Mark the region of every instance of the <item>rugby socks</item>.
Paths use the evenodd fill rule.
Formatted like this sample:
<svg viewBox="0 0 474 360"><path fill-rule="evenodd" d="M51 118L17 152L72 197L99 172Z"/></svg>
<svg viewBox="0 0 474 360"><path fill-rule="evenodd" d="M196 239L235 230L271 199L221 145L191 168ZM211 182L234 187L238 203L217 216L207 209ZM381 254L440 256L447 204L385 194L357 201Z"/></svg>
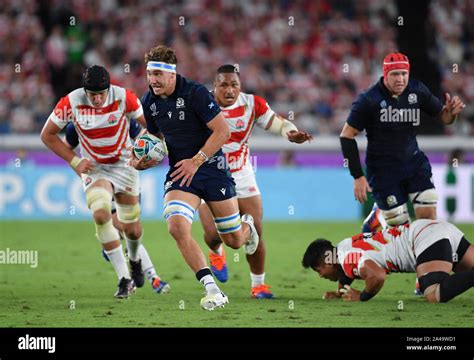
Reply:
<svg viewBox="0 0 474 360"><path fill-rule="evenodd" d="M474 286L474 271L467 271L453 274L448 277L439 283L439 288L440 302L447 302L453 298L469 289Z"/></svg>
<svg viewBox="0 0 474 360"><path fill-rule="evenodd" d="M139 239L133 240L128 238L126 234L124 234L125 239L127 244L128 254L129 259L135 262L139 260L140 260L139 253L138 255L138 250L141 244L141 241L143 237L143 233Z"/></svg>
<svg viewBox="0 0 474 360"><path fill-rule="evenodd" d="M196 273L196 276L197 280L201 282L205 288L205 289L208 294L211 293L216 293L220 292L220 290L216 284L209 268L203 268Z"/></svg>
<svg viewBox="0 0 474 360"><path fill-rule="evenodd" d="M260 285L264 284L265 273L259 275L253 274L251 271L250 275L251 279L251 287L253 288Z"/></svg>
<svg viewBox="0 0 474 360"><path fill-rule="evenodd" d="M218 248L215 250L211 249L211 251L220 256L222 256L223 252L223 247L221 243Z"/></svg>
<svg viewBox="0 0 474 360"><path fill-rule="evenodd" d="M139 248L138 253L139 257L141 261L142 270L150 281L151 281L155 278L161 279L160 278L157 274L154 266L147 251L142 244Z"/></svg>
<svg viewBox="0 0 474 360"><path fill-rule="evenodd" d="M116 272L119 279L124 278L130 279L131 278L124 254L123 255L122 247L120 244L118 247L112 250L107 251L107 249L105 252L107 255L110 261Z"/></svg>

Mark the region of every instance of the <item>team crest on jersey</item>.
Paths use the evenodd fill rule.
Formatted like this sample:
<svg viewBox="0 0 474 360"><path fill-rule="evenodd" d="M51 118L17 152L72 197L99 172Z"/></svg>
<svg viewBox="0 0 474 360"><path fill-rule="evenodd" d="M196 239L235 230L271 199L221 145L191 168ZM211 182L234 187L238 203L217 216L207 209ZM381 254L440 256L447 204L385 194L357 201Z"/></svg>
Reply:
<svg viewBox="0 0 474 360"><path fill-rule="evenodd" d="M184 99L180 97L176 100L176 109L183 108L185 107Z"/></svg>
<svg viewBox="0 0 474 360"><path fill-rule="evenodd" d="M151 112L152 110L151 116L157 116L159 112L156 109L156 105L154 102L150 107Z"/></svg>
<svg viewBox="0 0 474 360"><path fill-rule="evenodd" d="M167 181L164 186L164 191L168 190L173 184L173 182L171 181Z"/></svg>
<svg viewBox="0 0 474 360"><path fill-rule="evenodd" d="M412 104L417 103L417 95L414 93L410 93L408 96L408 100L409 104Z"/></svg>
<svg viewBox="0 0 474 360"><path fill-rule="evenodd" d="M388 206L393 206L397 204L398 202L396 196L392 195L391 195L387 197L386 201Z"/></svg>
<svg viewBox="0 0 474 360"><path fill-rule="evenodd" d="M380 107L382 108L386 108L387 106L387 102L384 100L383 99L380 103Z"/></svg>
<svg viewBox="0 0 474 360"><path fill-rule="evenodd" d="M108 119L108 123L111 124L115 124L113 123L117 122L117 117L116 119L115 115L111 114Z"/></svg>
<svg viewBox="0 0 474 360"><path fill-rule="evenodd" d="M241 130L244 129L245 125L245 123L240 119L236 122L235 126L237 130Z"/></svg>

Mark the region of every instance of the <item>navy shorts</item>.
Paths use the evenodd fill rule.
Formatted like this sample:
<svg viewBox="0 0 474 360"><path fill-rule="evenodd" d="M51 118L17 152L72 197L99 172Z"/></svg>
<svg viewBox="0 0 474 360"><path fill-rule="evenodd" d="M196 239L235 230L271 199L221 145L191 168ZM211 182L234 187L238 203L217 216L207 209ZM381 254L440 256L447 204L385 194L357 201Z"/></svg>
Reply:
<svg viewBox="0 0 474 360"><path fill-rule="evenodd" d="M431 165L424 154L420 158L408 165L404 165L399 167L387 167L376 169L367 168L367 176L369 184L373 190L372 194L378 206L382 210L388 210L402 205L408 202L409 198L409 194L420 192L433 188Z"/></svg>
<svg viewBox="0 0 474 360"><path fill-rule="evenodd" d="M236 195L235 183L229 171L227 170L219 169L215 166L209 164L205 164L196 172L189 187L185 185L180 186L181 179L174 183L171 180L170 174L176 170L176 168L171 168L167 174L164 186L164 190L165 194L173 190L178 190L188 192L194 194L207 202L208 201L223 201L235 197Z"/></svg>

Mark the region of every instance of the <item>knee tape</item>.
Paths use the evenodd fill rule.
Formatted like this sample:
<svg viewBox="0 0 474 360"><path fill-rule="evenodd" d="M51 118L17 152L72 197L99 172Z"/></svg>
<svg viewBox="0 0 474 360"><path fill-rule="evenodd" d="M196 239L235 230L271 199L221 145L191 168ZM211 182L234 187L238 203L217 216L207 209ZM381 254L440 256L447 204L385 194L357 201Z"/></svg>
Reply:
<svg viewBox="0 0 474 360"><path fill-rule="evenodd" d="M225 234L237 231L241 229L241 218L239 212L236 213L226 217L216 217L215 219L215 223L217 230L219 234Z"/></svg>
<svg viewBox="0 0 474 360"><path fill-rule="evenodd" d="M100 209L103 209L110 213L111 211L112 193L101 187L93 187L86 192L86 202L88 207L94 212Z"/></svg>
<svg viewBox="0 0 474 360"><path fill-rule="evenodd" d="M195 210L192 206L183 201L176 200L172 200L164 203L164 208L163 215L166 220L173 216L183 216L186 220L192 224L194 218Z"/></svg>
<svg viewBox="0 0 474 360"><path fill-rule="evenodd" d="M119 240L120 236L117 229L113 226L113 224L112 220L109 220L108 222L102 225L96 224L96 236L100 242L100 243L104 244L115 240Z"/></svg>
<svg viewBox="0 0 474 360"><path fill-rule="evenodd" d="M432 189L425 190L421 192L410 194L410 197L414 207L416 208L419 207L435 207L437 204L437 199L438 199L436 191L433 187Z"/></svg>
<svg viewBox="0 0 474 360"><path fill-rule="evenodd" d="M409 222L410 218L409 219L408 209L406 204L397 207L389 210L382 210L383 217L384 217L386 221L389 226L395 226L404 224L408 222Z"/></svg>
<svg viewBox="0 0 474 360"><path fill-rule="evenodd" d="M126 205L116 203L117 217L119 221L125 224L137 222L139 220L140 214L140 204Z"/></svg>
<svg viewBox="0 0 474 360"><path fill-rule="evenodd" d="M423 293L432 285L438 284L448 277L449 277L449 274L445 272L439 271L435 271L437 272L431 272L426 274L422 276L418 279L419 283L420 289Z"/></svg>

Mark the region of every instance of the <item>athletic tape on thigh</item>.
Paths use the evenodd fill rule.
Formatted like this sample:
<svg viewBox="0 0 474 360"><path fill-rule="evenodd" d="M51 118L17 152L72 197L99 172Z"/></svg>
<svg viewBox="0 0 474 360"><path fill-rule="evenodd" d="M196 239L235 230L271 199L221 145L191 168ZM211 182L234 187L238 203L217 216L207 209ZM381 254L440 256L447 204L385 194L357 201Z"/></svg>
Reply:
<svg viewBox="0 0 474 360"><path fill-rule="evenodd" d="M140 214L140 204L127 205L116 203L117 216L119 221L126 224L131 223L137 222L139 220Z"/></svg>
<svg viewBox="0 0 474 360"><path fill-rule="evenodd" d="M182 216L188 220L192 224L195 212L192 206L191 206L185 202L177 200L172 200L165 203L164 208L163 215L166 220L173 216Z"/></svg>
<svg viewBox="0 0 474 360"><path fill-rule="evenodd" d="M410 194L410 197L412 201L415 208L420 207L434 207L437 205L437 201L438 197L435 189L428 189L421 192Z"/></svg>
<svg viewBox="0 0 474 360"><path fill-rule="evenodd" d="M219 234L224 234L233 232L238 231L241 227L241 218L239 212L236 213L226 217L216 217L215 219L215 223L217 230Z"/></svg>
<svg viewBox="0 0 474 360"><path fill-rule="evenodd" d="M109 212L111 212L112 193L101 187L93 187L86 191L86 202L88 207L94 212L99 209L103 209Z"/></svg>

